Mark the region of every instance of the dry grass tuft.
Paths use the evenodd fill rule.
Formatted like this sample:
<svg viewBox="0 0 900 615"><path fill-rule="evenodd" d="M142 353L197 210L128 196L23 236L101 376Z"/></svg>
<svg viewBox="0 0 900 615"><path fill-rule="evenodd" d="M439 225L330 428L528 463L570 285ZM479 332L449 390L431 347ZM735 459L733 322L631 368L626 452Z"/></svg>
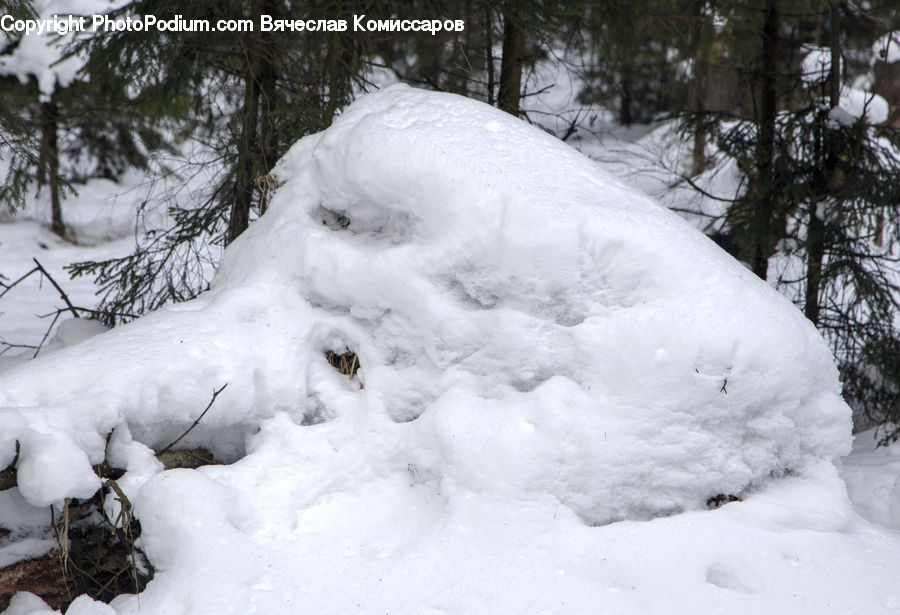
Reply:
<svg viewBox="0 0 900 615"><path fill-rule="evenodd" d="M357 354L349 351L342 354L335 353L334 351L326 351L325 356L329 364L343 374L347 376L351 379L355 376L360 366Z"/></svg>

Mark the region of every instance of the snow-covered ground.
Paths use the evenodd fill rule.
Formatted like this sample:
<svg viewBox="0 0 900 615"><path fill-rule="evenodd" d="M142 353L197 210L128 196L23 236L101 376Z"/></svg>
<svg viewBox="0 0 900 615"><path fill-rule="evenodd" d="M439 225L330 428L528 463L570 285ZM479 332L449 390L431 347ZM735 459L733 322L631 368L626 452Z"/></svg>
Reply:
<svg viewBox="0 0 900 615"><path fill-rule="evenodd" d="M49 551L54 542L42 537L20 540L47 524L47 506L66 497L89 497L100 484L90 465L106 459L128 472L118 481L136 507L142 547L157 575L140 597L120 596L109 607L81 597L67 613L707 613L892 613L900 610L900 490L896 447L872 451L870 434L861 434L851 450L849 415L826 344L794 308L678 217L553 138L478 102L399 86L358 100L327 132L301 140L274 170L282 183L267 213L230 247L209 293L0 372L0 468L9 464L20 441L19 488L0 493L0 525L14 531L0 546L0 565ZM7 278L30 268L31 250L56 274L63 263L126 247L115 242L80 248L57 243L33 221L0 223L0 263ZM178 437L226 382L209 413L187 439L233 464L164 472L151 452ZM0 337L43 335L31 316L59 303L24 285L0 301ZM326 351L357 353L360 369L350 378L328 365ZM49 612L35 597L20 594L6 613ZM91 291L82 282L65 281L69 294L86 305ZM722 493L742 499L708 511L706 500Z"/></svg>

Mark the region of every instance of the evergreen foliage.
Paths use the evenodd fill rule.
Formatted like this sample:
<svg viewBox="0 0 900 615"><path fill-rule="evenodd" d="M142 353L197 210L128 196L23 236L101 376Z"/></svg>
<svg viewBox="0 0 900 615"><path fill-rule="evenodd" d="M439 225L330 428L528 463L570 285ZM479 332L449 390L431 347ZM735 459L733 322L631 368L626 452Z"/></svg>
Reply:
<svg viewBox="0 0 900 615"><path fill-rule="evenodd" d="M0 145L3 149L6 166L6 174L0 187L0 205L5 206L11 213L23 205L34 176L33 170L40 167L40 131L33 129L37 121L34 115L33 103L37 99L36 84L23 85L14 76L0 76Z"/></svg>
<svg viewBox="0 0 900 615"><path fill-rule="evenodd" d="M190 175L196 167L214 166L219 172L206 192L192 196L176 189L157 196L168 210L168 227L151 229L132 255L104 261L75 263L69 269L74 276L94 275L103 295L102 310L111 324L171 302L189 299L207 287L223 246L233 240L266 208L260 181L292 143L303 136L323 129L352 95L354 84L361 84L366 40L351 33L308 32L299 37L291 31L262 33L256 32L184 32L174 36L154 31L97 35L84 44L91 58L87 68L93 79L125 83L136 92L134 104L145 110L170 119L204 145L204 151L185 161L180 173ZM117 10L112 16L152 14L163 20L179 15L184 19L254 19L262 13L277 19L350 19L354 10L362 10L361 3L288 2L279 0L185 1L177 0L137 0Z"/></svg>
<svg viewBox="0 0 900 615"><path fill-rule="evenodd" d="M186 164L210 165L210 154L221 171L208 192L188 200L176 192L163 195L170 218L167 228L151 229L132 255L103 261L75 263L68 269L73 276L93 275L103 295L101 309L109 325L171 302L189 299L206 288L223 246L235 239L266 206L259 184L277 160L300 137L324 129L355 92L367 88L366 74L370 59L380 53L399 71L404 70L398 58L439 58L436 68L451 60L443 51L467 61L466 70L445 72L440 68L429 78L426 59L414 61L419 81L436 88L471 94L486 86L478 95L505 105L507 110L517 114L521 85L514 84L501 96L503 76L511 80L523 71L525 39L517 40L520 48L501 57L497 80L490 76L494 67L493 45L509 23L524 37L536 39L549 33L564 12L557 8L534 11L544 3L511 0L501 4L475 2L440 8L441 16L477 15L467 31L436 36L427 33L407 38L352 32L275 32L181 33L173 37L156 32L104 34L88 40L82 47L91 55L87 70L94 83L125 83L138 93L133 102L146 112L171 118L207 145L206 157ZM110 16L153 14L162 20L179 15L184 19L243 19L267 13L277 19L348 19L359 13L375 19L411 11L409 4L390 2L288 2L280 0L247 0L187 2L180 0L135 0ZM482 56L478 70L467 59ZM431 3L424 2L421 9L439 10Z"/></svg>
<svg viewBox="0 0 900 615"><path fill-rule="evenodd" d="M151 127L153 122L148 116L137 114L128 115L123 103L126 99L121 83L93 81L77 78L70 83L54 83L51 92L42 91L39 74L30 74L25 81L13 74L0 74L0 145L6 165L5 181L0 186L0 203L12 212L22 205L34 186L48 189L52 210L52 230L61 236L68 236L63 220L61 201L64 195L74 191L73 183L92 177L114 179L127 168L144 168L146 150L160 146L159 136ZM63 62L75 54L71 49L73 38L46 35L45 40ZM10 36L0 51L0 59L13 57L22 40L20 36ZM29 3L17 2L13 7L17 12L12 15L21 18L37 18Z"/></svg>
<svg viewBox="0 0 900 615"><path fill-rule="evenodd" d="M699 22L694 3L676 0L614 0L607 2L594 2L589 4L584 15L584 24L589 50L593 57L588 81L589 87L582 95L583 100L618 106L618 121L625 125L650 122L660 114L672 109L685 94L679 83L681 66L673 60L678 51L688 45L686 35L696 29Z"/></svg>
<svg viewBox="0 0 900 615"><path fill-rule="evenodd" d="M756 21L760 36L759 62L756 83L764 83L748 100L755 104L736 112L691 112L680 115L685 136L701 134L710 139L721 163L733 160L745 179L722 220L713 226L716 240L765 279L783 288L832 344L845 385L844 396L854 408L858 428L882 424L881 443L900 438L900 360L897 350L900 345L900 290L897 264L900 260L900 219L896 216L900 197L900 131L886 126L872 126L863 114L855 119L840 107L841 62L832 62L829 72L818 79L806 74L807 86L801 81L794 58L778 50L778 40L790 26L800 28L799 20L817 15L820 31L827 24L832 58L842 57L840 17L847 8L838 3L779 3L767 0L762 21ZM778 25L778 37L772 33L771 11L780 9L791 19ZM765 95L777 97L763 104ZM774 40L776 49L765 47Z"/></svg>
<svg viewBox="0 0 900 615"><path fill-rule="evenodd" d="M517 115L522 113L521 100L531 94L525 90L524 81L529 71L555 42L569 37L574 24L578 24L587 4L585 0L563 3L550 3L539 0L455 0L447 1L425 0L420 2L404 3L391 7L393 14L430 14L449 19L462 19L466 25L462 32L411 33L402 37L388 36L377 38L372 51L402 81L435 90L455 93L478 99Z"/></svg>

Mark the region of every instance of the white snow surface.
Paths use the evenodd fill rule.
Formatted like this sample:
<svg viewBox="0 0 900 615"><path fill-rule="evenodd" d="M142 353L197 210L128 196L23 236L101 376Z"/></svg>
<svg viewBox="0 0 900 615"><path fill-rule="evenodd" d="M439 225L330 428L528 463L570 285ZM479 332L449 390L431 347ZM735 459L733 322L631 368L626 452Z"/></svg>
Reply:
<svg viewBox="0 0 900 615"><path fill-rule="evenodd" d="M0 373L0 468L9 464L20 441L19 492L32 507L91 494L99 483L90 466L107 457L128 471L121 481L142 524L141 544L157 574L145 592L113 601L116 613L290 613L294 612L501 613L892 612L899 607L900 536L854 514L832 459L850 451L850 418L827 346L794 307L682 220L538 129L472 100L395 86L359 99L326 132L301 140L273 170L282 183L265 215L230 246L210 292ZM225 382L228 386L183 444L207 446L232 465L162 472L151 452L181 435ZM325 361L327 350L357 352L361 368L351 380ZM744 500L707 512L706 499L717 494L740 494ZM84 598L69 613L111 613L110 607Z"/></svg>
<svg viewBox="0 0 900 615"><path fill-rule="evenodd" d="M868 520L900 531L900 441L888 446L875 448L876 441L874 429L855 435L852 455L841 462L841 475L847 483L848 492L858 512Z"/></svg>

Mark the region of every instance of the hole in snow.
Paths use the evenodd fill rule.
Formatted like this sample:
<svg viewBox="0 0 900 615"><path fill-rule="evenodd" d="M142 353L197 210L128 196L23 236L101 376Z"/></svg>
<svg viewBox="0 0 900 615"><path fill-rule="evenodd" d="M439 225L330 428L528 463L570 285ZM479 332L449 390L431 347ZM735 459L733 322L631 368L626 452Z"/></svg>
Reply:
<svg viewBox="0 0 900 615"><path fill-rule="evenodd" d="M339 354L330 350L324 354L328 363L342 374L346 375L350 380L355 376L360 366L358 357L356 353L349 351Z"/></svg>
<svg viewBox="0 0 900 615"><path fill-rule="evenodd" d="M739 573L728 566L720 564L715 564L708 568L706 574L706 582L720 588L739 592L749 594L753 593L753 589L741 579Z"/></svg>
<svg viewBox="0 0 900 615"><path fill-rule="evenodd" d="M709 509L717 509L729 503L742 501L740 497L730 494L720 494L717 495L708 499L706 503Z"/></svg>
<svg viewBox="0 0 900 615"><path fill-rule="evenodd" d="M405 243L410 240L414 228L419 222L418 218L409 212L401 209L361 202L357 202L345 207L330 208L320 204L309 214L317 221L334 231L345 231L353 237L377 242L381 244L394 245Z"/></svg>
<svg viewBox="0 0 900 615"><path fill-rule="evenodd" d="M543 384L550 377L539 377L533 374L527 375L520 375L513 379L510 385L516 390L523 393L527 393L533 391Z"/></svg>
<svg viewBox="0 0 900 615"><path fill-rule="evenodd" d="M350 219L343 213L339 211L334 211L319 205L312 213L313 217L332 230L338 231L348 229L351 223Z"/></svg>
<svg viewBox="0 0 900 615"><path fill-rule="evenodd" d="M303 412L300 423L303 426L308 426L315 425L327 422L333 418L321 400L317 396L310 398L312 406Z"/></svg>
<svg viewBox="0 0 900 615"><path fill-rule="evenodd" d="M390 418L396 423L406 423L411 422L417 419L421 416L425 409L424 407L417 407L410 406L402 408L389 408L388 411Z"/></svg>

